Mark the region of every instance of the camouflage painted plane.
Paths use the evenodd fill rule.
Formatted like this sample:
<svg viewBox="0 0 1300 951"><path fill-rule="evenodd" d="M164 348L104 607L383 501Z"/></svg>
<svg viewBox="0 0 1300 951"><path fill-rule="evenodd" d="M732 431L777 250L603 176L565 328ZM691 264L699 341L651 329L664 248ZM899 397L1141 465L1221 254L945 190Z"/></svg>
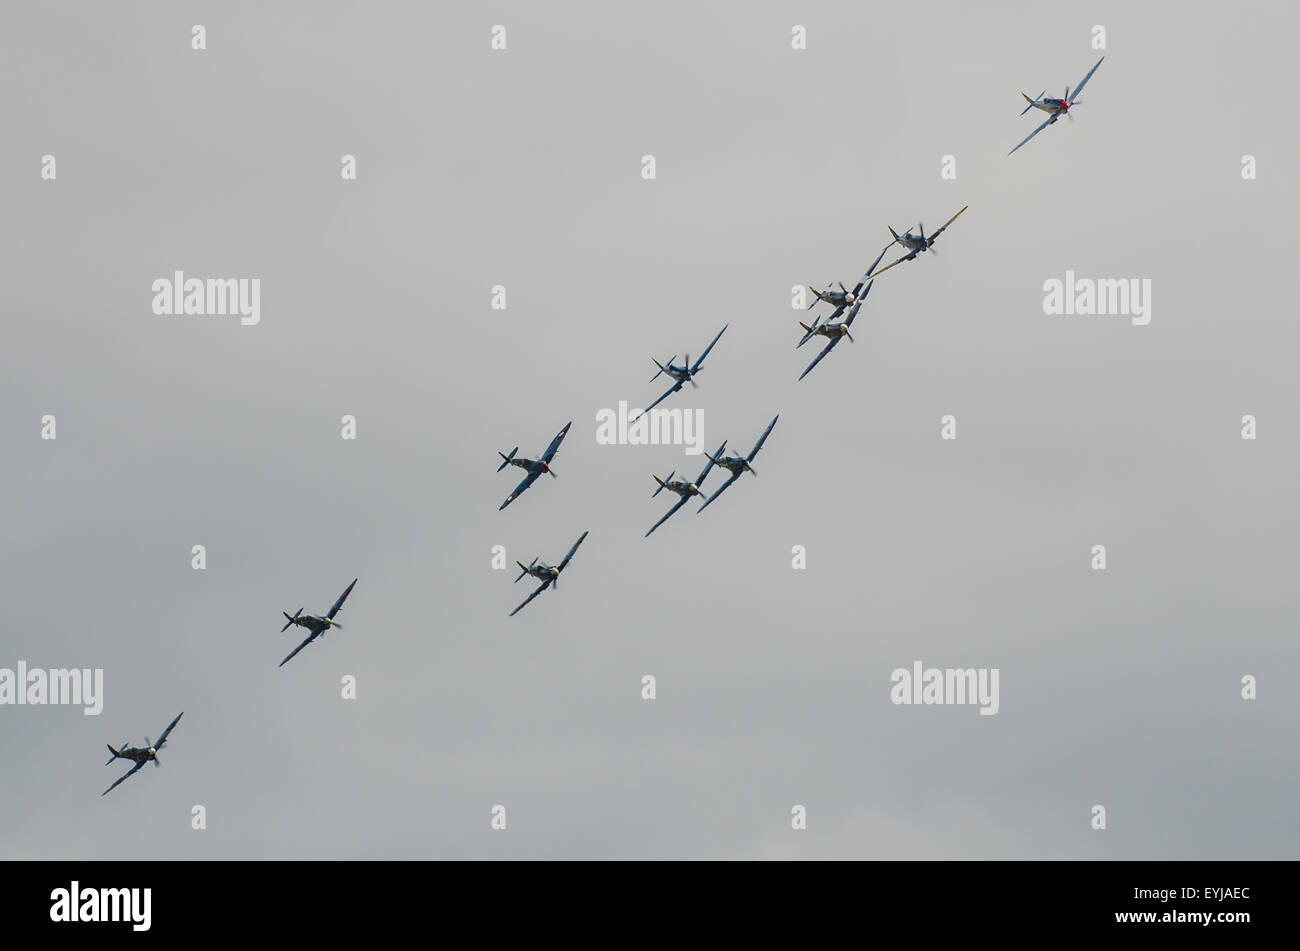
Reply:
<svg viewBox="0 0 1300 951"><path fill-rule="evenodd" d="M530 594L527 599L511 612L509 616L514 616L538 595L554 584L558 589L558 578L589 533L586 530L558 565L552 566L539 562L539 558L534 558L528 566L524 566L521 562L516 562L522 570L520 575L515 580L515 584L524 577L528 575L543 581L541 585Z"/></svg>
<svg viewBox="0 0 1300 951"><path fill-rule="evenodd" d="M845 309L855 303L865 284L872 276L875 268L888 250L892 244L886 246L867 270L852 292L845 291L844 284L840 283L840 292L829 291L820 293L810 286L807 287L816 297L806 310L811 310L819 301L825 301L831 304L835 309L826 322L835 321ZM814 326L818 325L815 319Z"/></svg>
<svg viewBox="0 0 1300 951"><path fill-rule="evenodd" d="M110 765L118 758L132 760L135 764L130 770L119 778L100 795L103 796L152 761L156 768L161 764L156 754L165 745L168 736L183 716L183 711L165 729L156 743L145 737L145 747L133 747L123 743L117 750L109 744L108 748L113 755L105 765Z"/></svg>
<svg viewBox="0 0 1300 951"><path fill-rule="evenodd" d="M730 479L720 487L706 500L697 513L701 513L719 496L747 471L756 475L750 464L757 455L779 418L779 414L772 421L758 440L749 454L744 457L721 457L721 453L715 454L711 459L715 464L728 469L731 473Z"/></svg>
<svg viewBox="0 0 1300 951"><path fill-rule="evenodd" d="M889 230L895 242L908 249L908 253L876 272L877 277L898 264L915 259L918 255L926 251L937 254L932 247L939 237L969 206L965 206L929 237L925 235L923 223L919 225L919 234L913 235L909 229L901 236L889 226Z"/></svg>
<svg viewBox="0 0 1300 951"><path fill-rule="evenodd" d="M561 443L572 425L571 420L554 438L539 460L533 460L516 456L519 447L513 448L509 455L498 453L504 461L498 468L498 474L508 466L515 466L526 470L527 474L507 499L499 506L499 511L504 509L535 482L543 472L557 478L549 464L556 454Z"/></svg>
<svg viewBox="0 0 1300 951"><path fill-rule="evenodd" d="M1048 113L1048 118L1020 143L1009 152L1008 156L1012 154L1049 125L1054 124L1063 114L1074 121L1069 109L1081 104L1077 97L1103 60L1103 55L1073 90L1075 99L1071 99L1071 90L1067 85L1063 99L1043 98L1045 91L1032 100L1022 92L1022 96L1028 104L1020 115L1026 114L1032 107Z"/></svg>
<svg viewBox="0 0 1300 951"><path fill-rule="evenodd" d="M715 463L714 456L718 456L725 450L726 444L725 440L713 456L709 456L707 464L694 482L673 481L675 470L668 475L667 480L660 480L657 476L653 476L659 487L652 495L652 499L665 489L675 493L680 497L678 502L657 522L650 529L644 537L648 536L680 509L693 497L703 494L699 488Z"/></svg>
<svg viewBox="0 0 1300 951"><path fill-rule="evenodd" d="M295 625L305 628L310 632L309 636L300 644L280 663L281 667L315 639L332 628L340 628L343 626L334 619L359 579L355 579L339 597L326 615L322 617L303 615L301 607L292 617L286 612L282 612L287 619L287 623L282 629L282 633Z"/></svg>
<svg viewBox="0 0 1300 951"><path fill-rule="evenodd" d="M852 305L845 320L837 323L828 322L814 328L801 323L807 334L799 346L813 335L820 335L828 338L828 342L824 348L802 373L798 379L800 381L845 337L854 342L849 329L855 318L872 285L868 284L866 292Z"/></svg>
<svg viewBox="0 0 1300 951"><path fill-rule="evenodd" d="M631 421L635 422L644 413L652 409L669 396L681 390L685 383L689 382L693 388L699 388L693 377L700 371L703 362L729 325L725 326L692 365L689 354L686 354L684 364L680 366L672 364L675 355L663 364L651 358L659 369L650 382L654 382L660 375L667 374L675 381L673 386Z"/></svg>

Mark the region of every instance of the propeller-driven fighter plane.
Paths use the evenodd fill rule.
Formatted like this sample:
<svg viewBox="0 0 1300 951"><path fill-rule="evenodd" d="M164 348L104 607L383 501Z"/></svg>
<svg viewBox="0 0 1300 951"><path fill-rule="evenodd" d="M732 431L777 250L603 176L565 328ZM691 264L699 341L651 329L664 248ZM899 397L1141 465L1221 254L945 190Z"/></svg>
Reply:
<svg viewBox="0 0 1300 951"><path fill-rule="evenodd" d="M757 455L766 439L779 419L779 414L772 421L756 443L747 457L721 457L721 452L710 457L714 464L727 468L731 473L730 479L720 487L706 500L696 514L700 513L747 471L756 475L750 464Z"/></svg>
<svg viewBox="0 0 1300 951"><path fill-rule="evenodd" d="M554 584L558 590L558 578L589 533L586 530L558 565L552 566L542 563L536 557L527 567L517 560L517 563L522 570L520 575L515 580L515 584L528 574L542 581L542 584L531 593L509 616L514 616L538 595Z"/></svg>
<svg viewBox="0 0 1300 951"><path fill-rule="evenodd" d="M929 236L925 235L923 223L919 225L919 232L916 236L911 233L910 229L901 236L890 227L889 230L895 242L908 249L908 253L876 272L876 277L901 263L915 259L918 255L926 251L938 255L933 246L939 237L969 206L965 206L955 214L939 229Z"/></svg>
<svg viewBox="0 0 1300 951"><path fill-rule="evenodd" d="M832 304L835 309L826 322L835 321L843 312L847 308L854 304L860 296L864 296L863 287L873 276L874 270L891 245L887 245L877 258L870 266L851 292L845 291L841 282L841 292L818 292L809 285L809 289L816 297L807 309L811 310L819 301L826 301ZM813 326L817 326L818 321L814 319ZM799 346L808 339L807 335Z"/></svg>
<svg viewBox="0 0 1300 951"><path fill-rule="evenodd" d="M719 456L726 449L726 440L712 456L708 456L708 462L694 482L673 481L674 469L664 481L655 476L653 477L659 486L652 495L652 499L665 489L675 493L680 497L678 502L657 522L650 529L644 537L648 536L680 509L693 497L703 494L699 488L715 463L714 457Z"/></svg>
<svg viewBox="0 0 1300 951"><path fill-rule="evenodd" d="M319 636L332 628L342 628L341 624L334 619L357 582L356 578L339 597L325 616L321 617L302 614L302 607L292 616L282 611L288 622L282 629L281 634L291 626L297 625L310 631L310 635L279 663L281 667Z"/></svg>
<svg viewBox="0 0 1300 951"><path fill-rule="evenodd" d="M1022 92L1022 96L1028 104L1020 115L1027 113L1032 107L1048 113L1048 118L1021 142L1009 152L1008 156L1012 154L1045 128L1054 123L1063 115L1074 121L1069 109L1082 103L1077 98L1103 60L1104 55L1088 72L1082 80L1074 87L1072 100L1070 87L1066 87L1063 99L1043 98L1045 91L1032 100Z"/></svg>
<svg viewBox="0 0 1300 951"><path fill-rule="evenodd" d="M504 460L497 470L498 474L508 466L515 466L525 469L527 474L510 495L499 507L499 511L504 509L535 482L543 472L556 477L549 465L572 424L571 420L554 438L539 460L533 460L515 456L519 447L513 448L509 455L498 453Z"/></svg>
<svg viewBox="0 0 1300 951"><path fill-rule="evenodd" d="M874 281L872 281L859 299L851 307L845 320L841 322L827 322L823 324L811 326L800 323L807 333L800 345L812 336L817 335L828 337L828 343L797 379L801 381L845 336L853 343L850 328Z"/></svg>
<svg viewBox="0 0 1300 951"><path fill-rule="evenodd" d="M158 751L163 748L169 735L183 715L182 711L165 729L156 743L145 737L145 747L133 747L123 743L118 750L108 745L109 750L113 755L105 765L111 765L116 759L121 758L134 761L135 765L100 795L103 796L152 761L156 768L161 765L157 755Z"/></svg>
<svg viewBox="0 0 1300 951"><path fill-rule="evenodd" d="M724 327L692 365L688 353L682 366L672 364L675 355L662 364L652 358L659 370L649 382L654 382L660 375L667 374L675 380L673 386L631 421L635 422L644 413L652 409L669 396L681 390L685 383L689 382L695 388L699 388L693 377L700 371L703 362L729 325L724 325Z"/></svg>

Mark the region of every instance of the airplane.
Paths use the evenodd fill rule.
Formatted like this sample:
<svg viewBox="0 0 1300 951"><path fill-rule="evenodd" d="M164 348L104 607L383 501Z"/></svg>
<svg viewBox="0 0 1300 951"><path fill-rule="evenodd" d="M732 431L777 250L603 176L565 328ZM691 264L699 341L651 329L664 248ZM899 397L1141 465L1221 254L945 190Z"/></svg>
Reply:
<svg viewBox="0 0 1300 951"><path fill-rule="evenodd" d="M184 715L182 711L166 728L155 743L146 738L144 747L130 747L124 742L118 750L108 744L108 748L113 755L105 765L111 765L117 758L131 759L135 764L128 772L120 777L102 793L101 797L106 794L152 761L156 767L161 766L157 755L158 751L164 746L170 733Z"/></svg>
<svg viewBox="0 0 1300 951"><path fill-rule="evenodd" d="M539 594L554 584L558 590L558 578L589 533L586 530L558 565L552 566L540 562L537 557L526 567L520 562L516 562L522 570L521 574L515 579L515 584L528 574L543 581L542 584L531 593L528 598L510 613L510 617L516 614Z"/></svg>
<svg viewBox="0 0 1300 951"><path fill-rule="evenodd" d="M864 291L861 298L857 300L849 310L847 317L842 323L826 323L815 328L799 323L808 332L808 336L819 335L829 338L828 342L824 348L802 373L798 379L800 381L845 337L854 342L849 329L867 295ZM872 284L867 284L868 293Z"/></svg>
<svg viewBox="0 0 1300 951"><path fill-rule="evenodd" d="M891 245L887 245L868 269L851 293L847 292L842 295L818 296L818 300L827 300L835 303L835 310L824 323L829 323L838 319L845 309L855 303L859 296L866 296L862 293L864 284L871 278L876 267ZM809 331L796 347L801 347L814 334L816 330L804 327ZM812 327L817 328L819 318L814 320ZM814 300L813 304L808 307L809 311L818 301ZM868 292L871 285L867 284Z"/></svg>
<svg viewBox="0 0 1300 951"><path fill-rule="evenodd" d="M674 385L653 403L647 407L631 421L634 422L669 396L681 390L684 384L688 382L694 387L699 388L693 377L700 371L703 362L729 325L724 326L692 366L688 353L682 366L673 365L674 354L664 365L651 358L659 369L650 382L654 382L660 375L667 374L675 380Z"/></svg>
<svg viewBox="0 0 1300 951"><path fill-rule="evenodd" d="M693 482L673 481L675 470L668 475L667 480L660 480L657 476L653 476L659 487L652 495L652 499L666 488L680 497L678 502L643 536L647 537L681 508L693 497L703 494L699 488L715 463L713 458L720 455L726 448L726 440L713 455L708 457L708 462L698 477Z"/></svg>
<svg viewBox="0 0 1300 951"><path fill-rule="evenodd" d="M748 455L744 457L720 457L720 452L711 458L714 463L728 469L731 473L730 479L714 492L705 502L697 512L701 513L719 496L747 471L756 475L750 464L756 456L779 418L779 414L771 422Z"/></svg>
<svg viewBox="0 0 1300 951"><path fill-rule="evenodd" d="M1028 104L1020 115L1027 113L1032 107L1048 113L1048 118L1020 143L1007 154L1012 154L1045 128L1054 123L1063 115L1073 120L1069 110L1080 103L1077 97L1103 60L1104 55L1089 71L1074 89L1072 100L1070 87L1066 87L1064 97L1060 99L1042 97L1046 90L1035 99L1031 99L1022 92L1022 96Z"/></svg>
<svg viewBox="0 0 1300 951"><path fill-rule="evenodd" d="M571 420L554 438L539 460L533 460L515 456L519 447L515 447L509 455L498 453L504 460L497 470L498 474L509 465L525 469L528 473L507 499L499 506L499 511L504 509L535 482L543 472L557 478L549 464L556 454L561 443L572 425Z"/></svg>
<svg viewBox="0 0 1300 951"><path fill-rule="evenodd" d="M937 255L933 247L938 238L969 206L965 206L929 237L925 235L923 223L919 225L919 235L913 235L909 229L901 236L889 226L889 230L895 242L907 248L909 253L892 262L873 275L877 277L893 267L906 261L911 261L924 251L929 251Z"/></svg>
<svg viewBox="0 0 1300 951"><path fill-rule="evenodd" d="M334 619L357 582L356 578L339 597L326 615L322 617L308 615L304 616L301 607L292 617L286 612L282 612L288 621L280 633L287 631L290 626L297 625L310 631L310 635L279 663L281 667L315 639L332 628L342 628L341 624Z"/></svg>

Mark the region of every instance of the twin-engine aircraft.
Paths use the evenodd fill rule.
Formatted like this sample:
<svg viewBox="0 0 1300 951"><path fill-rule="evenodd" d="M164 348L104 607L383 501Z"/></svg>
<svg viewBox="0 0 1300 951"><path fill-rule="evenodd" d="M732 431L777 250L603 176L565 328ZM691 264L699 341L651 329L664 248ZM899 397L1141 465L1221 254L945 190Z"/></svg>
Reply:
<svg viewBox="0 0 1300 951"><path fill-rule="evenodd" d="M571 420L554 438L539 460L534 460L516 456L519 446L512 449L509 455L498 453L504 461L498 468L498 474L508 466L515 466L526 470L527 474L507 499L499 506L499 511L504 509L535 482L543 472L557 478L550 465L561 443L572 425Z"/></svg>
<svg viewBox="0 0 1300 951"><path fill-rule="evenodd" d="M130 747L124 742L117 750L109 744L108 749L113 755L105 765L111 765L116 759L121 758L134 761L135 765L100 795L105 795L151 761L157 767L161 765L157 755L158 751L164 747L168 737L183 715L182 711L166 728L155 743L146 737L144 747Z"/></svg>
<svg viewBox="0 0 1300 951"><path fill-rule="evenodd" d="M282 611L288 622L282 629L281 633L288 630L290 626L299 626L310 631L309 636L300 644L280 663L281 668L301 650L319 636L332 628L342 628L341 624L334 619L357 582L356 578L339 597L325 616L321 617L302 614L302 607L292 616Z"/></svg>
<svg viewBox="0 0 1300 951"><path fill-rule="evenodd" d="M1012 154L1045 128L1054 123L1063 115L1074 121L1069 109L1081 104L1077 97L1105 57L1103 55L1074 88L1072 99L1070 87L1066 87L1064 95L1061 99L1043 98L1045 91L1033 99L1022 93L1022 96L1028 104L1020 115L1022 116L1032 108L1047 112L1049 117L1020 143L1009 152L1008 156Z"/></svg>

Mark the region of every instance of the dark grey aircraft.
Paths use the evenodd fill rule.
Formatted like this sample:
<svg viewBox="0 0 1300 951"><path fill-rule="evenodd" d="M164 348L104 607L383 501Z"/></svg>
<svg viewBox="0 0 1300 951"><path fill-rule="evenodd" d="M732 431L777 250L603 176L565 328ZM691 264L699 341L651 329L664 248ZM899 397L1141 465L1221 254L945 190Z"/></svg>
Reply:
<svg viewBox="0 0 1300 951"><path fill-rule="evenodd" d="M756 475L750 464L757 455L779 418L779 414L772 421L756 443L747 457L721 457L720 452L711 458L714 463L728 469L731 473L730 479L720 487L706 500L696 514L700 513L747 471Z"/></svg>
<svg viewBox="0 0 1300 951"><path fill-rule="evenodd" d="M539 460L515 458L519 447L515 447L509 455L498 453L504 460L496 472L500 472L508 466L515 466L526 470L527 474L507 499L499 506L499 511L504 509L537 480L543 472L556 477L549 465L572 424L571 420L554 438Z"/></svg>
<svg viewBox="0 0 1300 951"><path fill-rule="evenodd" d="M656 496L666 488L680 496L679 500L643 537L647 537L688 502L693 497L703 494L699 488L715 463L713 458L720 455L726 448L726 440L712 456L708 456L708 462L700 474L694 482L673 481L675 470L668 475L667 480L661 480L656 476L652 476L660 487L652 494L652 498Z"/></svg>
<svg viewBox="0 0 1300 951"><path fill-rule="evenodd" d="M939 237L969 206L965 206L929 237L925 235L923 224L919 224L919 235L913 235L909 229L901 236L889 226L889 230L895 242L908 249L908 253L878 271L875 276L882 274L898 264L915 259L921 253L926 251L938 255L933 246Z"/></svg>
<svg viewBox="0 0 1300 951"><path fill-rule="evenodd" d="M855 303L862 291L865 283L872 277L875 268L888 250L893 245L887 245L867 270L852 292L846 291L840 282L841 292L818 292L809 285L809 289L817 297L807 309L811 310L819 301L825 301L832 304L835 309L826 322L835 321L845 309ZM813 327L817 326L818 321L814 320ZM800 346L809 338L805 337Z"/></svg>
<svg viewBox="0 0 1300 951"><path fill-rule="evenodd" d="M850 309L845 320L841 322L829 322L813 327L800 323L807 333L804 342L812 336L817 335L828 337L828 343L797 379L801 381L845 336L853 343L853 339L849 330L874 281L872 281L860 298L856 300Z"/></svg>
<svg viewBox="0 0 1300 951"><path fill-rule="evenodd" d="M586 530L558 565L552 566L542 563L536 557L527 567L517 561L523 572L515 579L515 584L528 574L543 581L542 584L532 592L524 602L511 612L509 616L514 616L538 595L554 584L558 589L558 578L589 533Z"/></svg>
<svg viewBox="0 0 1300 951"><path fill-rule="evenodd" d="M134 761L135 765L100 795L103 796L152 761L157 768L160 764L157 755L158 751L165 745L168 736L183 716L183 711L165 729L156 743L145 737L145 747L132 747L124 743L117 750L109 744L108 748L113 755L105 765L111 765L116 759L121 758Z"/></svg>
<svg viewBox="0 0 1300 951"><path fill-rule="evenodd" d="M660 375L667 374L675 381L673 386L643 411L648 412L669 396L681 390L685 383L689 382L695 388L699 388L693 377L700 371L703 362L729 325L724 325L724 327L692 365L688 353L682 366L672 364L675 355L663 364L651 358L659 369L650 382L654 382ZM631 422L635 422L643 414L639 414Z"/></svg>
<svg viewBox="0 0 1300 951"><path fill-rule="evenodd" d="M306 646L319 636L332 628L342 628L334 619L357 582L356 578L339 597L325 616L321 617L302 614L302 607L292 617L286 612L282 612L287 619L286 625L282 628L282 632L287 631L290 626L297 625L310 631L310 635L279 663L281 667Z"/></svg>

